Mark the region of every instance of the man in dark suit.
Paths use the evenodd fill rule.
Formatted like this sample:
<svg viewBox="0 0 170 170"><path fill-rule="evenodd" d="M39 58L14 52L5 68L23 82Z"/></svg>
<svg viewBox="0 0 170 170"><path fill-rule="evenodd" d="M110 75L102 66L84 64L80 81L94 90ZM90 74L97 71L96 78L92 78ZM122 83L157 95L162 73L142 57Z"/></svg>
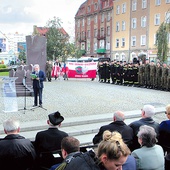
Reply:
<svg viewBox="0 0 170 170"><path fill-rule="evenodd" d="M102 139L103 133L105 130L108 130L112 132L115 131L119 132L121 134L124 141L127 145L130 145L133 138L133 132L132 128L125 124L124 121L124 113L120 111L116 111L118 112L115 112L113 118L113 122L108 125L102 126L99 130L98 134L95 135L93 139L93 143L95 144L99 143Z"/></svg>
<svg viewBox="0 0 170 170"><path fill-rule="evenodd" d="M61 149L61 142L64 137L68 136L68 134L64 132L59 130L58 127L62 126L61 125L61 123L64 119L64 117L60 115L59 111L52 113L48 115L48 118L47 123L49 126L49 128L48 129L37 133L36 137L35 138L35 148L38 155L40 154L38 153L52 151Z"/></svg>
<svg viewBox="0 0 170 170"><path fill-rule="evenodd" d="M33 107L37 106L38 102L38 100L37 102L38 98L37 96L39 95L39 107L42 107L42 96L43 86L44 88L43 82L45 78L44 72L40 70L40 68L38 64L35 64L34 67L34 71L33 71L31 76L32 76L33 83L34 99L34 103Z"/></svg>

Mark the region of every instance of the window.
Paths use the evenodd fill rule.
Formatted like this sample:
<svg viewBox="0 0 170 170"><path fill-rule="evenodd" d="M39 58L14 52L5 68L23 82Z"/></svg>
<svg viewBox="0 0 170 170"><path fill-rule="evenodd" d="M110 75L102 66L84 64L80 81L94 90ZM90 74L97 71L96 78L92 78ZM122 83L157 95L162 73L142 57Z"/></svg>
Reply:
<svg viewBox="0 0 170 170"><path fill-rule="evenodd" d="M94 51L98 50L97 49L97 42L94 42Z"/></svg>
<svg viewBox="0 0 170 170"><path fill-rule="evenodd" d="M132 29L136 29L137 22L136 21L137 19L136 18L132 18Z"/></svg>
<svg viewBox="0 0 170 170"><path fill-rule="evenodd" d="M154 21L155 25L160 25L160 14L155 14L155 16Z"/></svg>
<svg viewBox="0 0 170 170"><path fill-rule="evenodd" d="M122 47L125 47L125 38L122 38Z"/></svg>
<svg viewBox="0 0 170 170"><path fill-rule="evenodd" d="M116 9L116 14L120 14L120 6L118 5Z"/></svg>
<svg viewBox="0 0 170 170"><path fill-rule="evenodd" d="M97 29L94 29L94 37L97 37Z"/></svg>
<svg viewBox="0 0 170 170"><path fill-rule="evenodd" d="M125 13L126 11L126 3L123 3L122 6L122 13Z"/></svg>
<svg viewBox="0 0 170 170"><path fill-rule="evenodd" d="M156 42L156 34L154 34L154 42L153 42L155 46Z"/></svg>
<svg viewBox="0 0 170 170"><path fill-rule="evenodd" d="M116 39L116 48L120 47L119 46L119 39Z"/></svg>
<svg viewBox="0 0 170 170"><path fill-rule="evenodd" d="M110 26L108 26L107 29L107 34L109 37L110 33Z"/></svg>
<svg viewBox="0 0 170 170"><path fill-rule="evenodd" d="M166 23L170 23L170 12L167 12L165 15L165 21Z"/></svg>
<svg viewBox="0 0 170 170"><path fill-rule="evenodd" d="M91 42L87 41L87 51L90 51L90 43Z"/></svg>
<svg viewBox="0 0 170 170"><path fill-rule="evenodd" d="M141 35L141 46L147 45L146 44L146 35Z"/></svg>
<svg viewBox="0 0 170 170"><path fill-rule="evenodd" d="M104 28L101 28L101 37L104 37Z"/></svg>
<svg viewBox="0 0 170 170"><path fill-rule="evenodd" d="M90 38L90 30L88 30L87 33L87 37Z"/></svg>
<svg viewBox="0 0 170 170"><path fill-rule="evenodd" d="M141 27L146 27L146 16L142 16L141 19Z"/></svg>
<svg viewBox="0 0 170 170"><path fill-rule="evenodd" d="M101 22L104 22L104 14L105 13L101 14Z"/></svg>
<svg viewBox="0 0 170 170"><path fill-rule="evenodd" d="M119 22L116 22L116 32L119 32L119 24L120 26Z"/></svg>
<svg viewBox="0 0 170 170"><path fill-rule="evenodd" d="M87 24L90 25L90 17L88 17L88 21Z"/></svg>
<svg viewBox="0 0 170 170"><path fill-rule="evenodd" d="M132 5L132 11L136 11L137 3L137 1L135 0L133 0Z"/></svg>
<svg viewBox="0 0 170 170"><path fill-rule="evenodd" d="M142 0L142 9L147 8L147 0Z"/></svg>
<svg viewBox="0 0 170 170"><path fill-rule="evenodd" d="M82 25L84 28L84 18L82 21Z"/></svg>
<svg viewBox="0 0 170 170"><path fill-rule="evenodd" d="M94 18L94 23L97 23L97 15L95 15Z"/></svg>
<svg viewBox="0 0 170 170"><path fill-rule="evenodd" d="M125 21L122 21L122 31L125 31Z"/></svg>
<svg viewBox="0 0 170 170"><path fill-rule="evenodd" d="M109 6L109 0L106 0L105 3L105 7Z"/></svg>
<svg viewBox="0 0 170 170"><path fill-rule="evenodd" d="M170 3L170 0L166 0L166 3Z"/></svg>
<svg viewBox="0 0 170 170"><path fill-rule="evenodd" d="M107 21L110 21L110 12L108 12L107 15Z"/></svg>
<svg viewBox="0 0 170 170"><path fill-rule="evenodd" d="M91 10L90 6L88 6L88 12L92 11Z"/></svg>
<svg viewBox="0 0 170 170"><path fill-rule="evenodd" d="M80 20L77 21L77 26L80 27Z"/></svg>
<svg viewBox="0 0 170 170"><path fill-rule="evenodd" d="M106 49L109 50L110 50L110 42L108 41L106 45Z"/></svg>
<svg viewBox="0 0 170 170"><path fill-rule="evenodd" d="M131 39L131 45L132 47L136 46L136 36L132 36Z"/></svg>
<svg viewBox="0 0 170 170"><path fill-rule="evenodd" d="M155 0L155 5L158 6L161 4L161 0Z"/></svg>
<svg viewBox="0 0 170 170"><path fill-rule="evenodd" d="M98 8L98 4L96 2L94 5L94 9L97 10Z"/></svg>

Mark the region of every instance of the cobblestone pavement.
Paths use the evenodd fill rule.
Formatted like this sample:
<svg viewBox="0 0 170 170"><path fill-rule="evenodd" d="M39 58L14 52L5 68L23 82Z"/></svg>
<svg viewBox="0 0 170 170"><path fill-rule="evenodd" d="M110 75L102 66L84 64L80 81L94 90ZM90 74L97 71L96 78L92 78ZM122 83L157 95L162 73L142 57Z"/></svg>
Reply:
<svg viewBox="0 0 170 170"><path fill-rule="evenodd" d="M33 97L26 97L26 111L20 109L24 109L24 97L17 97L18 109L21 110L17 112L9 113L3 112L4 108L4 101L2 93L2 78L0 81L1 92L0 101L0 114L1 112L0 120L0 124L6 119L14 116L24 123L24 121L41 120L45 120L48 114L58 110L65 117L74 117L84 115L92 115L97 114L112 113L117 110L128 111L141 109L144 104L151 104L157 107L164 107L170 103L170 93L168 92L161 91L142 88L130 87L110 84L100 83L96 80L92 81L88 79L70 79L67 81L61 80L52 80L52 82L44 82L43 99L43 107L47 109L47 111L41 108L36 108L34 111L29 109L33 106ZM166 119L165 114L159 114L155 116L157 120L161 121L162 119Z"/></svg>

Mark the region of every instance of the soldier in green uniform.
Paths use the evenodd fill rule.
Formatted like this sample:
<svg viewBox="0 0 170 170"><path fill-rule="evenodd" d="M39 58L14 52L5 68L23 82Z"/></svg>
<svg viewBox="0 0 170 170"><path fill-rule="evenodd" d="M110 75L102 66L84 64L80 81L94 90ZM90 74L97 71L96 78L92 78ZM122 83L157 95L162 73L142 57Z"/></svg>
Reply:
<svg viewBox="0 0 170 170"><path fill-rule="evenodd" d="M158 62L156 66L156 77L155 84L155 88L159 90L161 89L161 83L162 69L161 64Z"/></svg>
<svg viewBox="0 0 170 170"><path fill-rule="evenodd" d="M144 67L144 82L145 88L149 88L150 84L150 66L149 61L150 60L146 59Z"/></svg>
<svg viewBox="0 0 170 170"><path fill-rule="evenodd" d="M53 65L52 67L52 62L51 61L47 61L46 66L46 77L50 83L51 81L51 75L52 69Z"/></svg>
<svg viewBox="0 0 170 170"><path fill-rule="evenodd" d="M144 86L144 65L141 60L140 62L138 74L138 78L139 86L142 87Z"/></svg>
<svg viewBox="0 0 170 170"><path fill-rule="evenodd" d="M155 82L156 78L155 80L156 74L156 67L154 61L152 60L150 64L150 88L153 89L155 88L155 84L157 84Z"/></svg>
<svg viewBox="0 0 170 170"><path fill-rule="evenodd" d="M170 91L170 66L169 64L168 69L167 82L167 86L166 90L169 91Z"/></svg>
<svg viewBox="0 0 170 170"><path fill-rule="evenodd" d="M162 72L161 80L162 90L166 90L167 84L167 79L168 71L167 64L165 63L163 63Z"/></svg>

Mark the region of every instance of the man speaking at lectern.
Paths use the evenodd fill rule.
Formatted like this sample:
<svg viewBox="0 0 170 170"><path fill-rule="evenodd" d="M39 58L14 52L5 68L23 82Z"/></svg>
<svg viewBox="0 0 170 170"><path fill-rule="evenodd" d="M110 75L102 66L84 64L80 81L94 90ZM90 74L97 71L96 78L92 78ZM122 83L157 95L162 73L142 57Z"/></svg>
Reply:
<svg viewBox="0 0 170 170"><path fill-rule="evenodd" d="M40 71L40 66L37 64L34 65L34 70L31 75L33 82L34 99L34 103L33 107L37 106L38 102L37 99L38 101L38 94L39 96L39 107L42 107L42 94L43 86L44 88L43 82L45 78L44 72L41 70Z"/></svg>

